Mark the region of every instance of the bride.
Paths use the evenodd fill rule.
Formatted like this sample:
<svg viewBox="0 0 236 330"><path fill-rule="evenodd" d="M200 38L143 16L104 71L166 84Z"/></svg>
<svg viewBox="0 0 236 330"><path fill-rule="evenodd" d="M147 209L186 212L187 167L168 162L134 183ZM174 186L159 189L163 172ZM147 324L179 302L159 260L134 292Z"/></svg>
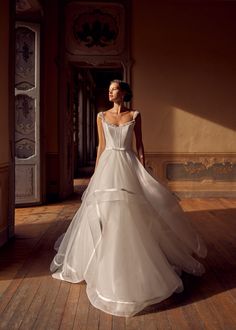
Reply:
<svg viewBox="0 0 236 330"><path fill-rule="evenodd" d="M204 266L193 256L206 257L206 246L199 236L193 229L173 194L159 182L149 175L145 168L144 150L142 141L141 122L141 113L125 108L124 103L131 100L132 94L129 84L115 79L109 86L109 100L114 103L112 108L104 112L100 112L97 117L97 122L99 141L95 171L82 198L82 203L65 234L59 238L55 245L57 253L51 264L52 276L57 279L77 283L85 280L87 284L87 294L90 301L94 306L108 313L119 316L132 316L147 306L161 301L167 298L175 292L182 292L183 284L180 276L182 271L199 276L204 273ZM133 133L136 139L137 157L132 148Z"/></svg>

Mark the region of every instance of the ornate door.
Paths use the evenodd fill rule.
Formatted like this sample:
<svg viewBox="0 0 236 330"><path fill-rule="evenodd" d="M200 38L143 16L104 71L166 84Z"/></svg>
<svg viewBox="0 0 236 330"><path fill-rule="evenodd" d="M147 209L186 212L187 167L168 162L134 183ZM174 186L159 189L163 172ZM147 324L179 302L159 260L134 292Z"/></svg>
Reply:
<svg viewBox="0 0 236 330"><path fill-rule="evenodd" d="M40 46L39 41L40 33L40 29L39 25L27 23L22 23L18 22L16 25L16 41L15 50L16 54L15 63L15 174L16 188L15 190L16 204L39 203L41 199L40 188L40 114L39 99L40 95L39 88L39 62Z"/></svg>

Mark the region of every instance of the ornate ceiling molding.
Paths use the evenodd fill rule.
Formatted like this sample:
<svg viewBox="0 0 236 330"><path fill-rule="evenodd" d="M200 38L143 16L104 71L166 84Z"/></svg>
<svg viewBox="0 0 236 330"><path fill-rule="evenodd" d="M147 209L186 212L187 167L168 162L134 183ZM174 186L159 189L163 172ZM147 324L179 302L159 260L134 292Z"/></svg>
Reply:
<svg viewBox="0 0 236 330"><path fill-rule="evenodd" d="M37 0L16 0L16 13L18 14L28 12L35 12L42 11L42 7L39 1Z"/></svg>

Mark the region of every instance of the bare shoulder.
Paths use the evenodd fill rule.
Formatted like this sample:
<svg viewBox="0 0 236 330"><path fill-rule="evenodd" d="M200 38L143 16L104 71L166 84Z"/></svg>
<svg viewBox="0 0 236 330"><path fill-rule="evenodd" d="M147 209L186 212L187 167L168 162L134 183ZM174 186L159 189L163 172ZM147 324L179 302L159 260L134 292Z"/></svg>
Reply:
<svg viewBox="0 0 236 330"><path fill-rule="evenodd" d="M110 113L112 113L112 108L108 109L104 111L103 110L103 114Z"/></svg>
<svg viewBox="0 0 236 330"><path fill-rule="evenodd" d="M108 109L104 111L102 111L102 116L103 118L107 116L108 117L112 115L112 109Z"/></svg>

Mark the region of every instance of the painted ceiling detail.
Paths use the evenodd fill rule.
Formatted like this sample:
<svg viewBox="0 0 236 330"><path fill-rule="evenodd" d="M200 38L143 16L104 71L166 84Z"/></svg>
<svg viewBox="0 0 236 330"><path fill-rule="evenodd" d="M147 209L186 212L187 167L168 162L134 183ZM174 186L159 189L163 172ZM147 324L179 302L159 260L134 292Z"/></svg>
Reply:
<svg viewBox="0 0 236 330"><path fill-rule="evenodd" d="M68 52L72 54L91 55L116 55L121 54L124 49L125 37L125 21L124 17L125 12L124 8L121 4L113 3L80 3L72 2L67 5L66 10L66 48Z"/></svg>

